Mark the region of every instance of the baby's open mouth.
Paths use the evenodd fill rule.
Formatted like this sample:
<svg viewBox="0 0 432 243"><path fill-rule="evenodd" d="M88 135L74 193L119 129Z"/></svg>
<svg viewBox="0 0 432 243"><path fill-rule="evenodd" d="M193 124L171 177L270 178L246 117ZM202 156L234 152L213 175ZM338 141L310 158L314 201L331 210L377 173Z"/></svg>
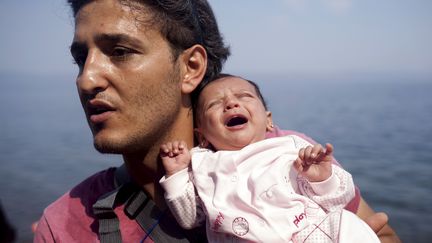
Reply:
<svg viewBox="0 0 432 243"><path fill-rule="evenodd" d="M228 127L231 127L244 124L248 122L247 118L240 116L235 116L231 118L226 122L226 126Z"/></svg>

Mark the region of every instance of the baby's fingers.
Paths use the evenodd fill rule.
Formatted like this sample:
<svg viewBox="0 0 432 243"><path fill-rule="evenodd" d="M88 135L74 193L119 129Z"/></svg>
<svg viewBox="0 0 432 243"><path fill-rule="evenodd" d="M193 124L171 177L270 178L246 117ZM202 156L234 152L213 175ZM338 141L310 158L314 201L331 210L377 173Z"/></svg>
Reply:
<svg viewBox="0 0 432 243"><path fill-rule="evenodd" d="M299 158L298 158L294 161L293 165L296 170L298 173L302 172L304 168L303 165L303 161Z"/></svg>
<svg viewBox="0 0 432 243"><path fill-rule="evenodd" d="M326 149L325 154L328 155L332 155L332 154L334 150L334 148L332 144L328 143L326 143Z"/></svg>
<svg viewBox="0 0 432 243"><path fill-rule="evenodd" d="M312 163L314 158L315 158L316 154L315 152L314 154L314 147L310 146L307 146L304 150L304 157L302 158L304 162L304 164L309 165Z"/></svg>
<svg viewBox="0 0 432 243"><path fill-rule="evenodd" d="M325 152L324 149L321 144L318 144L314 145L311 152L310 157L311 160L316 160L318 158Z"/></svg>
<svg viewBox="0 0 432 243"><path fill-rule="evenodd" d="M180 141L178 146L179 150L184 150L188 148L188 147L185 141L182 140Z"/></svg>
<svg viewBox="0 0 432 243"><path fill-rule="evenodd" d="M172 144L171 142L167 142L169 143L162 144L160 147L161 154L165 156L172 156Z"/></svg>
<svg viewBox="0 0 432 243"><path fill-rule="evenodd" d="M180 150L179 147L180 142L178 141L173 141L172 144L172 151L174 154L178 154Z"/></svg>
<svg viewBox="0 0 432 243"><path fill-rule="evenodd" d="M312 148L313 150L312 146L308 146L304 148L301 148L299 151L299 155L298 153L299 159L300 159L302 164L308 163L311 160Z"/></svg>
<svg viewBox="0 0 432 243"><path fill-rule="evenodd" d="M298 156L301 160L304 160L305 156L305 148L301 148L299 151Z"/></svg>
<svg viewBox="0 0 432 243"><path fill-rule="evenodd" d="M173 144L173 152L176 154L178 154L183 153L186 149L187 151L187 146L186 141L185 143L182 139L181 141L174 141Z"/></svg>

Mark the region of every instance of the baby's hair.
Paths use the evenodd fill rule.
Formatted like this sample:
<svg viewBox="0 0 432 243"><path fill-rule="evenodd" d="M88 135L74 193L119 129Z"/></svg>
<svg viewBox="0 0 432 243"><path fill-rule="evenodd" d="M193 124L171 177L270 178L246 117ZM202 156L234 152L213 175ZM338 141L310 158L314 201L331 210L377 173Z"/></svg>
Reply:
<svg viewBox="0 0 432 243"><path fill-rule="evenodd" d="M267 103L266 102L264 98L258 85L254 82L250 80L246 79L243 79L247 81L254 86L255 90L263 105L266 111L268 111Z"/></svg>
<svg viewBox="0 0 432 243"><path fill-rule="evenodd" d="M216 80L217 80L230 77L239 78L244 80L251 84L254 88L256 93L263 105L266 111L268 111L267 104L264 98L258 85L254 82L250 80L238 76L225 73L220 73L212 79L204 86L198 88L195 92L196 96L192 96L192 103L194 122L194 127L196 128L199 124L199 119L197 114L198 104L198 100L204 88L210 83ZM196 134L195 133L194 140L195 144L198 144L198 138ZM212 149L210 150L216 151L216 150L210 143L208 149Z"/></svg>
<svg viewBox="0 0 432 243"><path fill-rule="evenodd" d="M239 78L244 80L251 84L254 88L256 93L263 105L266 111L268 111L267 103L266 102L264 98L258 85L254 82L250 80L235 75L224 73L220 73L220 74L216 76L207 83L207 85L212 82L216 80L223 79L221 78L234 77ZM199 120L197 114L198 104L198 100L201 93L206 86L202 86L199 90L196 91L197 96L192 100L192 104L194 116L194 124L195 128L199 123Z"/></svg>
<svg viewBox="0 0 432 243"><path fill-rule="evenodd" d="M236 77L244 80L250 83L254 88L266 111L267 110L268 110L267 104L263 96L259 87L256 83L252 81L239 76L234 75L226 73L220 73L220 74L216 76L207 83L207 85L212 82L223 78L232 77ZM192 101L194 111L196 111L198 106L198 100L200 95L202 91L206 86L202 86L204 87L200 87L199 90L196 90L197 95L195 99L193 100Z"/></svg>

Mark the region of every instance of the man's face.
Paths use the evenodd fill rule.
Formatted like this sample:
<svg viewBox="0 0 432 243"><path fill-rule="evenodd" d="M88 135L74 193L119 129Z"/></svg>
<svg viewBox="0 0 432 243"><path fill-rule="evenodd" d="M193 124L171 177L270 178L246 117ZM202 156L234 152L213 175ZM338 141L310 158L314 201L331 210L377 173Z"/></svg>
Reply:
<svg viewBox="0 0 432 243"><path fill-rule="evenodd" d="M199 97L197 113L198 119L198 124L197 131L217 150L238 150L249 144L265 139L265 135L272 122L270 112L266 111L265 107L256 92L254 86L247 81L237 77L226 77L212 82L205 87Z"/></svg>
<svg viewBox="0 0 432 243"><path fill-rule="evenodd" d="M176 118L179 110L181 98L179 79L179 69L176 61L174 61L168 43L156 28L139 21L148 20L147 16L119 3L115 0L94 1L84 6L76 16L75 34L71 48L71 53L80 69L76 82L81 101L89 124L93 134L95 147L101 152L120 153L135 152L153 145L154 141L165 132Z"/></svg>

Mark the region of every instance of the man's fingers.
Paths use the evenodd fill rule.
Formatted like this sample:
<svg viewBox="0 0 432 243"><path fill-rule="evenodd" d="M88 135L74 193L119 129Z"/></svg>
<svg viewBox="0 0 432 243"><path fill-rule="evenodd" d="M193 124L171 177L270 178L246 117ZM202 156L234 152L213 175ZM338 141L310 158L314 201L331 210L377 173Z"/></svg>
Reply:
<svg viewBox="0 0 432 243"><path fill-rule="evenodd" d="M31 230L34 234L36 232L39 221L36 221L32 223L31 226Z"/></svg>
<svg viewBox="0 0 432 243"><path fill-rule="evenodd" d="M365 221L375 233L379 232L388 222L388 215L382 212L378 212L380 213L376 213L366 219L365 220Z"/></svg>

